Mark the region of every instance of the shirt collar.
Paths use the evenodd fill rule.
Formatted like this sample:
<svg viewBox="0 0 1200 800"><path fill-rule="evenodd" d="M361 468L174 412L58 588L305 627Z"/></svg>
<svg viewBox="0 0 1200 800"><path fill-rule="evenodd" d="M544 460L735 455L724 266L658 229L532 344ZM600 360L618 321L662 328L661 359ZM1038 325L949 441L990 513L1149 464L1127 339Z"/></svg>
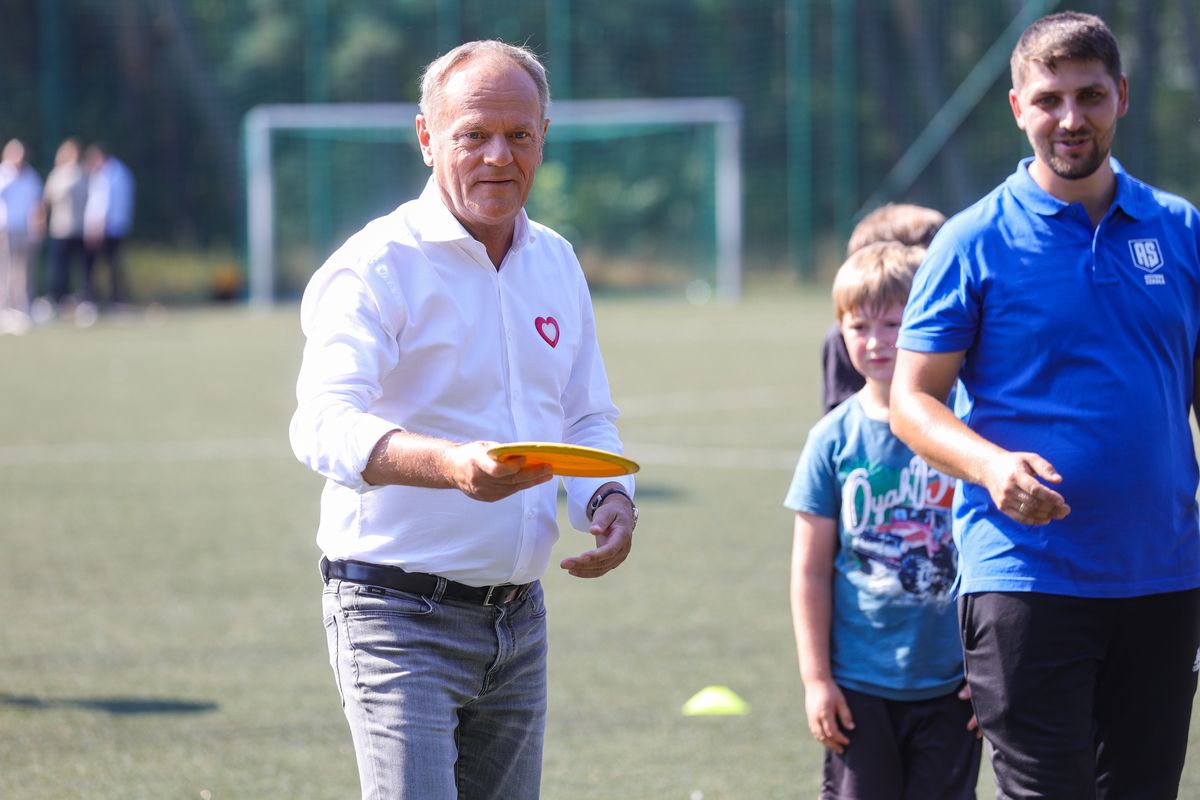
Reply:
<svg viewBox="0 0 1200 800"><path fill-rule="evenodd" d="M444 202L440 188L431 174L419 198L422 220L422 238L426 241L450 242L474 238L450 211ZM515 221L513 241L510 251L516 252L533 240L526 211L522 208Z"/></svg>
<svg viewBox="0 0 1200 800"><path fill-rule="evenodd" d="M1036 183L1029 171L1029 167L1033 161L1033 156L1021 160L1016 170L1007 180L1008 187L1021 204L1033 212L1045 216L1053 216L1070 205L1047 192ZM1121 163L1114 157L1110 156L1109 161L1116 178L1116 194L1112 205L1134 219L1141 218L1145 213L1145 200L1139 190L1138 182L1128 174Z"/></svg>
<svg viewBox="0 0 1200 800"><path fill-rule="evenodd" d="M1117 190L1113 205L1133 219L1141 219L1154 215L1153 200L1144 189L1144 185L1129 175L1117 159L1109 158L1117 179Z"/></svg>

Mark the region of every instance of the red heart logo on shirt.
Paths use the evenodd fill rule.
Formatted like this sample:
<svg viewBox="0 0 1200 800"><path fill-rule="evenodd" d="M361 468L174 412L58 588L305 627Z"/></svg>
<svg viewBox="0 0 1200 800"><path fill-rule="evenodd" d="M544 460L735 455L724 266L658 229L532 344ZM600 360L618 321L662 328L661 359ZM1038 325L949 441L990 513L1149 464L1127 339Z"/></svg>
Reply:
<svg viewBox="0 0 1200 800"><path fill-rule="evenodd" d="M553 348L557 345L560 333L557 321L552 317L537 317L535 320L535 327L540 336Z"/></svg>

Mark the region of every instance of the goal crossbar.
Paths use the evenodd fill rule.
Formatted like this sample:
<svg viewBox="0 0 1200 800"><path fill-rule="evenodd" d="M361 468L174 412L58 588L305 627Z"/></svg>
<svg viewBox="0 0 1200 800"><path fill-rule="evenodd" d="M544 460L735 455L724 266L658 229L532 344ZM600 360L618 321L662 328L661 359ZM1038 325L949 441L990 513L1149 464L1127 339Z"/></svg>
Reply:
<svg viewBox="0 0 1200 800"><path fill-rule="evenodd" d="M741 107L732 98L666 98L618 100L554 100L548 113L554 126L620 125L659 126L707 124L714 125L716 153L714 175L717 297L731 302L740 298L742 278L742 234ZM412 127L419 106L413 103L378 104L273 104L256 106L245 115L243 126L247 212L248 299L251 306L264 308L273 305L275 285L274 182L272 167L272 135L277 131L313 129L390 129Z"/></svg>

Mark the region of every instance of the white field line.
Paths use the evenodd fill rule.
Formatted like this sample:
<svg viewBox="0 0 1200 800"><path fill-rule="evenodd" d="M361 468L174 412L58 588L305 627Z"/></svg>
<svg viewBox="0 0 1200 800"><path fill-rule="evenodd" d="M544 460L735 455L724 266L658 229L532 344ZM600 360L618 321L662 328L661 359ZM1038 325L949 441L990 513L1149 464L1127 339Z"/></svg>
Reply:
<svg viewBox="0 0 1200 800"><path fill-rule="evenodd" d="M781 387L751 387L747 388L726 388L702 391L692 390L622 398L616 403L623 418L643 418L675 415L681 413L698 412L759 410L773 408L788 408L794 406L794 390Z"/></svg>
<svg viewBox="0 0 1200 800"><path fill-rule="evenodd" d="M0 466L19 466L45 464L74 464L132 462L170 463L238 459L276 459L292 457L286 439L276 438L149 442L135 443L131 442L115 443L86 442L0 446Z"/></svg>
<svg viewBox="0 0 1200 800"><path fill-rule="evenodd" d="M224 440L142 443L80 443L0 446L0 468L45 465L73 465L127 463L171 463L239 460L289 460L293 458L284 439L228 439ZM781 449L702 446L684 446L627 442L624 451L644 467L693 467L709 469L791 470L799 452Z"/></svg>
<svg viewBox="0 0 1200 800"><path fill-rule="evenodd" d="M790 471L794 469L799 451L763 448L681 446L629 442L625 444L625 454L639 463L643 469L641 474L645 474L647 467L690 467L707 470L718 469L743 470Z"/></svg>
<svg viewBox="0 0 1200 800"><path fill-rule="evenodd" d="M293 459L286 437L275 438L232 439L150 442L84 442L0 445L0 467L121 463L172 463L235 460ZM722 388L704 392L684 391L626 398L619 403L622 419L668 417L688 413L752 411L788 407L792 403L790 390L777 387ZM791 450L729 446L693 446L626 442L625 451L644 466L779 470L793 468L798 452Z"/></svg>

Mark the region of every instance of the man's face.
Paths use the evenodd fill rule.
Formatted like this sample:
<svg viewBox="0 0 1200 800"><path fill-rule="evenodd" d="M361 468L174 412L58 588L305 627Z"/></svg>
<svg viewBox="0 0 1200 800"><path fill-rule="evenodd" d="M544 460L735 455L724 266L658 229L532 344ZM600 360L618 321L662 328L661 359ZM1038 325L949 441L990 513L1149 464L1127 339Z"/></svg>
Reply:
<svg viewBox="0 0 1200 800"><path fill-rule="evenodd" d="M1010 104L1018 126L1026 132L1038 162L1059 178L1073 180L1088 178L1108 159L1118 119L1127 112L1127 83L1124 76L1115 82L1099 60L1057 62L1055 72L1037 61L1026 64L1023 85L1010 91Z"/></svg>
<svg viewBox="0 0 1200 800"><path fill-rule="evenodd" d="M537 90L532 78L517 65L505 59L482 57L468 62L449 75L439 105L432 110L432 119L417 116L417 132L426 165L431 166L447 207L474 237L480 240L511 235L513 225L532 188L535 173L542 160L543 141L549 122L542 119Z"/></svg>

